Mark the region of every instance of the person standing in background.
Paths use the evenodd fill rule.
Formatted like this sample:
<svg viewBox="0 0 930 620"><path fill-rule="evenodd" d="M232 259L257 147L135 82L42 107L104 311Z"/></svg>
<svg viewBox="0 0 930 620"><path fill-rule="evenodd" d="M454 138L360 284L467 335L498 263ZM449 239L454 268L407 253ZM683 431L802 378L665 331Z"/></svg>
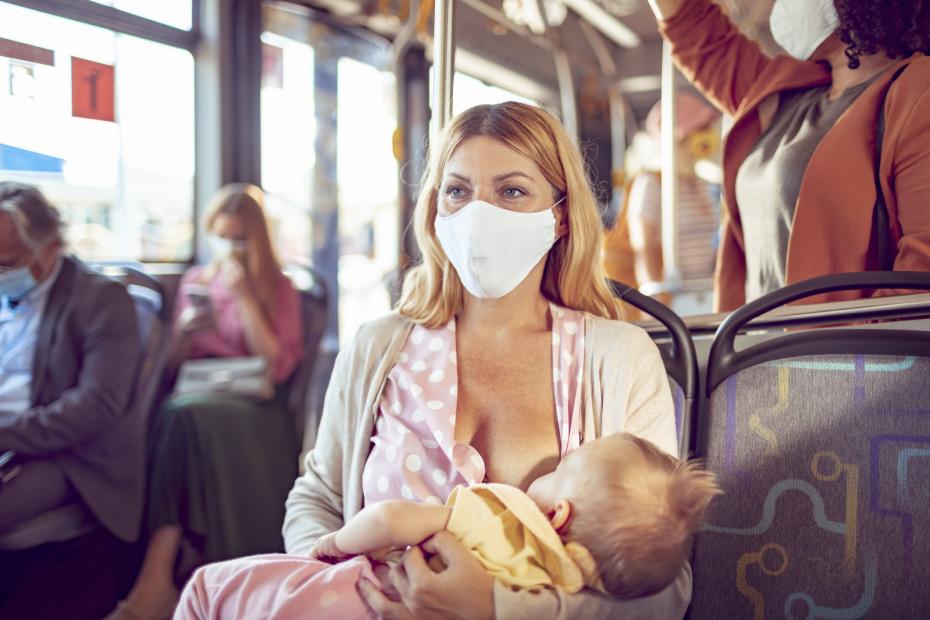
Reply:
<svg viewBox="0 0 930 620"><path fill-rule="evenodd" d="M722 236L715 280L715 305L719 311L730 311L755 298L792 283L827 274L883 269L930 271L930 104L930 2L923 0L892 2L880 0L776 0L770 18L771 34L788 55L771 58L754 41L747 39L711 0L649 0L680 69L711 102L734 119L724 150L724 205ZM868 293L846 290L808 298L805 303L853 299ZM883 113L885 120L883 140L876 150L877 126ZM879 198L887 205L887 226L881 224ZM890 246L887 265L880 248Z"/></svg>

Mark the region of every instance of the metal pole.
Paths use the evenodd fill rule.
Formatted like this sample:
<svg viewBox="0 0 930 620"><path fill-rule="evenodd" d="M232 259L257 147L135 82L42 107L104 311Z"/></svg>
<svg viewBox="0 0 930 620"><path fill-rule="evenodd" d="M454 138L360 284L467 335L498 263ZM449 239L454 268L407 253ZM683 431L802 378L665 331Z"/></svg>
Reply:
<svg viewBox="0 0 930 620"><path fill-rule="evenodd" d="M452 115L455 39L454 35L455 15L455 0L436 0L435 4L433 50L433 60L435 72L434 79L434 87L432 129L433 137L437 136L451 119Z"/></svg>
<svg viewBox="0 0 930 620"><path fill-rule="evenodd" d="M398 278L392 292L395 301L399 298L402 275L411 263L415 263L420 255L412 228L409 224L413 218L417 185L426 167L426 150L430 128L429 71L425 50L418 40L416 29L422 5L418 0L411 0L409 19L394 42L395 59L394 68L396 84L399 140L398 150L399 252Z"/></svg>
<svg viewBox="0 0 930 620"><path fill-rule="evenodd" d="M566 53L558 46L553 53L558 82L563 124L573 142L577 145L579 138L579 126L574 84L571 64Z"/></svg>
<svg viewBox="0 0 930 620"><path fill-rule="evenodd" d="M662 67L661 114L661 136L662 170L661 195L662 199L662 245L664 280L664 290L674 292L679 289L681 281L678 245L678 176L676 131L677 127L675 77L676 70L673 63L671 45L666 41L663 45Z"/></svg>

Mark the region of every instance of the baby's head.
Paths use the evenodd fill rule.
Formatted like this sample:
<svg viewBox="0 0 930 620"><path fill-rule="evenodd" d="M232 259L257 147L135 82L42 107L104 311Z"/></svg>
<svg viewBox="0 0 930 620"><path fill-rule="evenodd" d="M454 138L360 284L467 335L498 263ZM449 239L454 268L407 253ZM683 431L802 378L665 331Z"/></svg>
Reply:
<svg viewBox="0 0 930 620"><path fill-rule="evenodd" d="M591 442L568 454L555 471L534 481L527 492L537 505L550 516L553 525L565 540L576 542L587 548L595 560L604 589L621 598L631 598L653 594L665 588L677 577L689 553L693 535L702 522L709 503L720 491L712 475L695 464L678 460L662 452L651 443L630 434L620 433Z"/></svg>

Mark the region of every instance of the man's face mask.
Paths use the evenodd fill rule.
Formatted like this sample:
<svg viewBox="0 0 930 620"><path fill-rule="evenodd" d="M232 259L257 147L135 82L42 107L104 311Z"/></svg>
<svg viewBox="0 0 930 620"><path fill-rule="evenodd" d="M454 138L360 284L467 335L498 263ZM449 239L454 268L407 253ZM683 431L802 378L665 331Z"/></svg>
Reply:
<svg viewBox="0 0 930 620"><path fill-rule="evenodd" d="M0 271L0 298L5 298L11 301L18 301L24 297L33 289L38 285L28 265L8 269Z"/></svg>

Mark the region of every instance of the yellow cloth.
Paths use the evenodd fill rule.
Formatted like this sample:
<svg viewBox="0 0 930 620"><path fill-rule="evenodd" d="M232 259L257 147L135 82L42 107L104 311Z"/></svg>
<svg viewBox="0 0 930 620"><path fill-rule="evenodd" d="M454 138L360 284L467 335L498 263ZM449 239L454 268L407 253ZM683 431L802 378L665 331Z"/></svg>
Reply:
<svg viewBox="0 0 930 620"><path fill-rule="evenodd" d="M446 504L452 509L447 528L478 560L491 575L506 585L527 588L551 585L570 593L578 592L586 586L602 589L593 558L583 546L572 542L564 544L548 519L525 493L514 487L498 484L481 484L470 487L457 486L451 493Z"/></svg>

